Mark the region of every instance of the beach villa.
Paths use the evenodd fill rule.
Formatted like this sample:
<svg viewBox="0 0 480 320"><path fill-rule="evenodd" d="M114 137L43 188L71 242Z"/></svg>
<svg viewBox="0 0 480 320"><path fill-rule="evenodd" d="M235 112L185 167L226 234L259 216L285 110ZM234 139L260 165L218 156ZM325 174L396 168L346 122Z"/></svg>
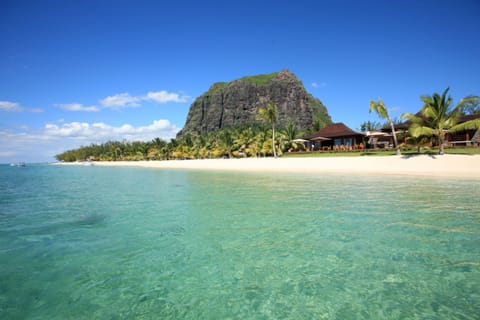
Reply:
<svg viewBox="0 0 480 320"><path fill-rule="evenodd" d="M470 129L472 130L467 130L455 133L448 133L446 137L449 146L479 146L480 141L478 141L480 134L480 129ZM459 124L466 122L471 120L480 119L480 114L475 114L473 115L468 115L462 116L459 120Z"/></svg>
<svg viewBox="0 0 480 320"><path fill-rule="evenodd" d="M351 129L342 123L334 123L326 126L315 133L307 135L303 139L310 141L308 146L312 150L340 150L344 151L362 149L364 148L364 142L365 134L357 132Z"/></svg>
<svg viewBox="0 0 480 320"><path fill-rule="evenodd" d="M445 137L445 141L446 145L450 147L465 146L480 146L480 129L470 129L457 132L451 132L447 133ZM408 135L408 129L411 124L409 121L403 123L395 125L395 130L398 135L403 133L407 133L407 134L403 135L403 141L399 141L399 143L406 143L408 139L409 135ZM388 127L381 130L385 135L378 140L390 145L393 146L393 137L391 129ZM465 115L460 117L457 124L461 124L471 120L480 119L480 114L475 114L471 115Z"/></svg>

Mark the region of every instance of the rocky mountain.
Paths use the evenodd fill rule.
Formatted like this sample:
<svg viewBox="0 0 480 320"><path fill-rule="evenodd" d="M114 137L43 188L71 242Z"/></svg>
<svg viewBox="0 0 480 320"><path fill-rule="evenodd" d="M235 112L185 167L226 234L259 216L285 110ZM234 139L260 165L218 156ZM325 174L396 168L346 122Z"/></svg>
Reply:
<svg viewBox="0 0 480 320"><path fill-rule="evenodd" d="M311 130L316 120L323 126L331 122L331 118L322 102L307 92L302 82L292 73L288 69L270 74L244 77L230 82L221 82L213 84L207 92L197 98L190 107L184 128L179 132L178 137L187 134L212 132L227 127L236 127L260 123L257 117L259 108L264 107L270 101L276 104L278 109L278 127L285 126L289 121L293 121L297 126L299 130Z"/></svg>

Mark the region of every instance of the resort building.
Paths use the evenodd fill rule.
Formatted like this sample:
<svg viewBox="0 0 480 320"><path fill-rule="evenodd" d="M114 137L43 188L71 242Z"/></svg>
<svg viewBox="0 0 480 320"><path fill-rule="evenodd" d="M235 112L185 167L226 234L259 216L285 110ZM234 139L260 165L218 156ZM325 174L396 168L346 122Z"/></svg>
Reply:
<svg viewBox="0 0 480 320"><path fill-rule="evenodd" d="M308 146L310 150L352 150L363 149L365 144L364 140L365 136L364 134L354 131L341 122L328 125L316 132L302 138L309 141Z"/></svg>
<svg viewBox="0 0 480 320"><path fill-rule="evenodd" d="M473 139L475 135L479 136L480 134L478 133L480 129L470 129L472 130L467 130L459 132L453 133L448 133L446 136L447 145L452 147L457 146L473 146L477 145L478 147L478 142L476 142L476 139ZM480 119L480 114L476 114L472 115L466 115L461 117L458 123L460 124L471 120Z"/></svg>
<svg viewBox="0 0 480 320"><path fill-rule="evenodd" d="M452 147L461 146L479 146L480 141L476 137L480 136L479 129L471 129L458 132L450 132L446 134L445 138L445 142L446 146ZM400 136L404 139L399 139L399 143L407 143L409 135L408 133L408 129L411 124L409 121L396 125L395 126L395 130L398 136L396 137ZM457 124L461 124L471 120L480 119L480 114L474 114L472 115L465 115L460 117ZM386 134L381 140L385 141L388 140L390 145L393 145L393 139L392 132L390 128L385 128L381 131Z"/></svg>
<svg viewBox="0 0 480 320"><path fill-rule="evenodd" d="M300 139L306 143L306 147L310 150L329 150L338 151L361 150L367 148L394 148L394 141L392 132L389 126L378 131L356 132L341 122L328 125L316 132L305 136ZM480 146L480 129L474 129L453 133L447 133L446 138L446 145L450 147L463 146ZM395 129L399 144L408 144L409 140L408 129L411 123L406 122L395 125ZM480 119L480 113L473 115L466 115L461 117L457 123L460 124L471 120Z"/></svg>

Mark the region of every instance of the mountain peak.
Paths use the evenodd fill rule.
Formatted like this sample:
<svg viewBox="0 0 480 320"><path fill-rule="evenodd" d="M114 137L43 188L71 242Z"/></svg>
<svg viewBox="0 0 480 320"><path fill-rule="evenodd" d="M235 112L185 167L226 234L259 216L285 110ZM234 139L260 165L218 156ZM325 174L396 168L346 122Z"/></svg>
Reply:
<svg viewBox="0 0 480 320"><path fill-rule="evenodd" d="M298 80L298 79L295 74L293 74L289 69L285 69L279 72L278 73L276 77L277 80L282 80L289 79Z"/></svg>
<svg viewBox="0 0 480 320"><path fill-rule="evenodd" d="M177 135L207 133L227 127L234 127L259 124L258 117L258 109L271 102L277 105L279 117L277 122L280 128L290 122L294 122L299 131L310 130L316 121L325 124L331 123L331 119L326 108L321 101L308 93L300 80L288 68L278 72L243 77L229 82L217 82L210 86L209 90L195 100L190 108L184 128Z"/></svg>

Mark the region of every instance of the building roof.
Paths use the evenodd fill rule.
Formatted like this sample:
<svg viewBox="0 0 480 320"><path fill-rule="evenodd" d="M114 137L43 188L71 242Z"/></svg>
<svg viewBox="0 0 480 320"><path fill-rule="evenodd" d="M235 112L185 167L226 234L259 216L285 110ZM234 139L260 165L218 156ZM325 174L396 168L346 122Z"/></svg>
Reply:
<svg viewBox="0 0 480 320"><path fill-rule="evenodd" d="M362 136L362 134L354 131L342 123L334 123L328 125L316 132L305 138L307 139L311 139L316 137L335 138L339 137L358 136Z"/></svg>
<svg viewBox="0 0 480 320"><path fill-rule="evenodd" d="M480 118L480 114L472 114L470 115L464 115L460 117L458 123L460 124L467 121L478 119Z"/></svg>

